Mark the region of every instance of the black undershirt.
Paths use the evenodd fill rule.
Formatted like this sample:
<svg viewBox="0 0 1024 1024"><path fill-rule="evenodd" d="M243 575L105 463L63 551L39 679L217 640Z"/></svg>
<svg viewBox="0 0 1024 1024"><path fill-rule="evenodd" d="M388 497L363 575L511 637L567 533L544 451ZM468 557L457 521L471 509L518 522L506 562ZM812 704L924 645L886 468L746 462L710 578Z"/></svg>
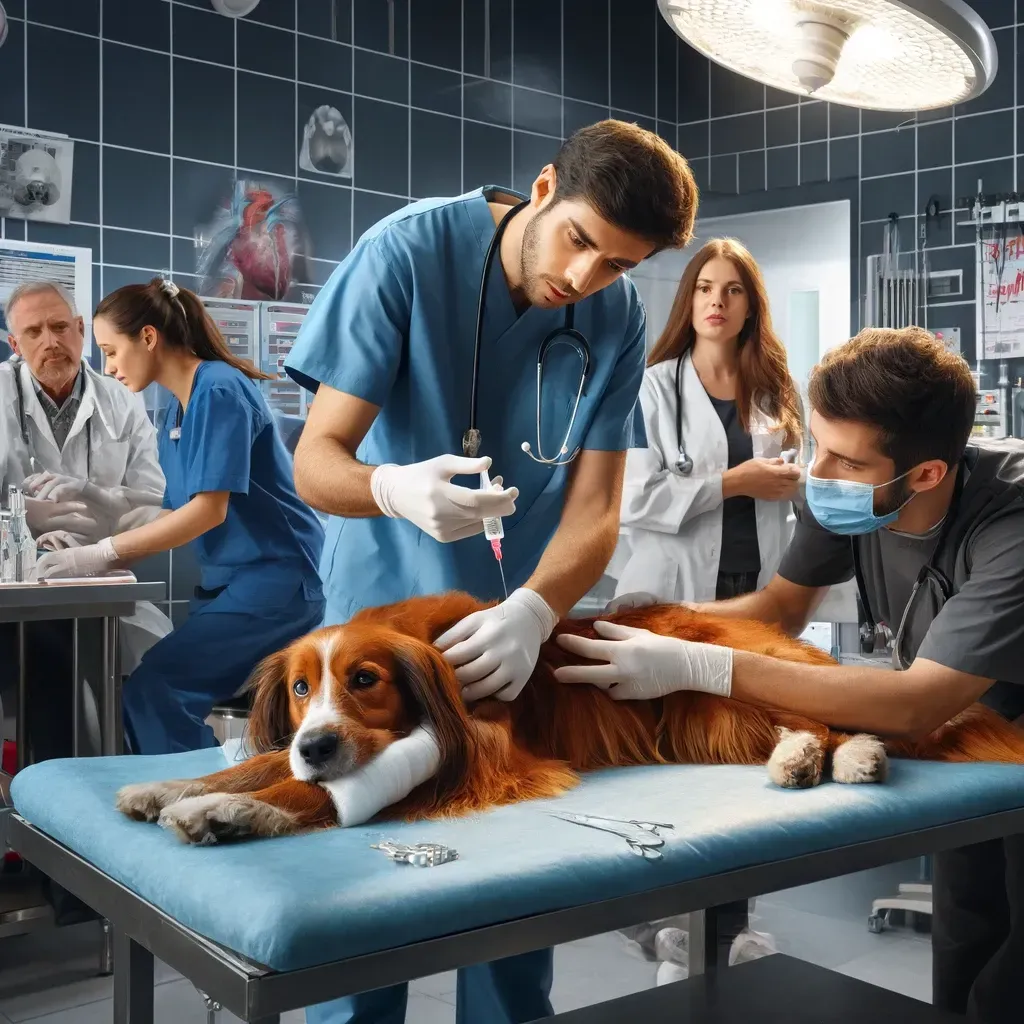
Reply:
<svg viewBox="0 0 1024 1024"><path fill-rule="evenodd" d="M758 572L761 566L756 524L755 501L750 496L740 495L723 500L722 544L719 572L732 574ZM709 394L709 398L725 429L728 447L728 467L732 468L753 458L752 438L744 430L737 414L735 401L715 398Z"/></svg>

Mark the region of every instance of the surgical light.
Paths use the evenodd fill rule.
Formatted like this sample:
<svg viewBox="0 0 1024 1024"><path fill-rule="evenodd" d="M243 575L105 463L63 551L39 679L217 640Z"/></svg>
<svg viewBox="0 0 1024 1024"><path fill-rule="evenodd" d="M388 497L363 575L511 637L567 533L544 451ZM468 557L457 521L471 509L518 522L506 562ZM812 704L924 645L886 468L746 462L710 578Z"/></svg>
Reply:
<svg viewBox="0 0 1024 1024"><path fill-rule="evenodd" d="M212 5L217 12L229 17L239 18L247 15L255 9L260 0L211 0Z"/></svg>
<svg viewBox="0 0 1024 1024"><path fill-rule="evenodd" d="M8 33L8 27L7 16L4 8L2 2L0 2L0 46L2 46L6 40Z"/></svg>
<svg viewBox="0 0 1024 1024"><path fill-rule="evenodd" d="M999 64L994 39L981 17L961 0L665 0L657 0L661 14L680 37L716 63L773 88L859 108L901 111L924 110L962 103L981 94L993 81Z"/></svg>

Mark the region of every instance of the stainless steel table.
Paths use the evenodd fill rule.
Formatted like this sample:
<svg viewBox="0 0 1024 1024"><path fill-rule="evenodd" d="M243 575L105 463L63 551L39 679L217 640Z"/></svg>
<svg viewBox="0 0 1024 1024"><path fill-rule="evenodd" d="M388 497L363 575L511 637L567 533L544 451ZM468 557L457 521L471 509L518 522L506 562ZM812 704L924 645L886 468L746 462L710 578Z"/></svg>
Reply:
<svg viewBox="0 0 1024 1024"><path fill-rule="evenodd" d="M19 771L26 764L27 746L25 709L28 683L25 664L24 622L72 620L76 623L73 635L74 715L74 732L77 747L80 703L78 697L79 678L77 621L81 619L101 619L103 633L101 679L102 695L101 732L103 755L123 753L123 732L121 712L121 677L118 622L119 617L131 615L139 601L159 601L166 598L166 584L155 582L138 583L62 585L34 584L0 586L0 622L18 623L18 683L17 750Z"/></svg>
<svg viewBox="0 0 1024 1024"><path fill-rule="evenodd" d="M29 684L25 661L25 622L73 620L72 672L73 676L73 754L78 757L81 726L81 674L78 649L78 620L99 620L102 633L100 676L101 698L100 726L102 755L123 754L122 687L119 636L119 618L133 614L139 601L161 601L166 599L166 584L157 582L142 583L62 585L36 584L0 586L0 623L17 623L17 643L18 653L16 730L18 771L26 766L28 748L26 710ZM20 934L49 923L52 916L49 906L39 897L37 880L11 883L0 892L0 936ZM0 823L0 853L6 846L9 778L0 772ZM101 963L109 971L109 942L101 958Z"/></svg>

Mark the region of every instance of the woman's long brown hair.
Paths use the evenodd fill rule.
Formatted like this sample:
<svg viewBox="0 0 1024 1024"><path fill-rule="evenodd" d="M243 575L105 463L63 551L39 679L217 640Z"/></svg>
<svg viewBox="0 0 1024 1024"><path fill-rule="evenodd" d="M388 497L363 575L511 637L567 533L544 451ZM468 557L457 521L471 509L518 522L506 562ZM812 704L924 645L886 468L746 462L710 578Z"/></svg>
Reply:
<svg viewBox="0 0 1024 1024"><path fill-rule="evenodd" d="M184 287L169 291L163 279L157 276L147 284L131 284L121 287L105 297L96 308L93 319L103 317L120 334L136 339L146 325L159 331L165 343L171 348L194 355L203 360L225 362L253 380L271 380L276 378L262 372L251 362L233 354L199 297Z"/></svg>
<svg viewBox="0 0 1024 1024"><path fill-rule="evenodd" d="M742 428L749 434L751 405L755 404L779 422L786 432L786 448L799 447L802 435L801 407L797 388L788 370L785 349L773 329L766 289L759 267L750 252L737 240L728 237L709 240L690 260L681 279L666 326L647 359L649 367L691 352L696 339L692 316L695 287L701 271L712 258L726 258L736 267L747 295L750 313L739 336L739 368L736 402Z"/></svg>

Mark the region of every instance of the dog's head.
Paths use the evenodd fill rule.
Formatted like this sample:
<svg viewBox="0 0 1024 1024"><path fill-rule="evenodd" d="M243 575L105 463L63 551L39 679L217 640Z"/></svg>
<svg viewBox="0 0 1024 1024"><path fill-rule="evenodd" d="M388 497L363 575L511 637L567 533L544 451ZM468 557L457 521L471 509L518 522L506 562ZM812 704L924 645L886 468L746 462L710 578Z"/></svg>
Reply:
<svg viewBox="0 0 1024 1024"><path fill-rule="evenodd" d="M431 642L446 629L481 605L459 594L446 598L425 598L361 612L345 625L316 630L261 662L248 684L255 695L249 725L249 745L258 753L289 748L294 777L309 782L333 781L370 760L386 746L422 723L432 727L441 751L441 767L435 779L438 794L454 794L466 780L471 758L471 733L458 682L451 667Z"/></svg>

